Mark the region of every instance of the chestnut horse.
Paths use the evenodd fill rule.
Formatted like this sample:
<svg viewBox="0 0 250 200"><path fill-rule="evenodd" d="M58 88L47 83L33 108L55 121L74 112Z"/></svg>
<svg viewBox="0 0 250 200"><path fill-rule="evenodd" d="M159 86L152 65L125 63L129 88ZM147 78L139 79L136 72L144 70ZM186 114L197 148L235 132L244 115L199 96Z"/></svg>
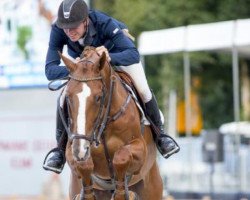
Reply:
<svg viewBox="0 0 250 200"><path fill-rule="evenodd" d="M140 112L130 92L126 90L119 76L106 60L105 54L99 56L93 47L89 47L84 50L80 60L74 62L61 54L60 55L66 66L70 72L69 80L63 92L68 109L69 120L68 137L68 142L66 150L66 158L71 170L70 191L70 199L93 200L132 200L136 199L145 200L161 200L163 187L156 159L156 149L150 127L147 124L143 129L141 122Z"/></svg>

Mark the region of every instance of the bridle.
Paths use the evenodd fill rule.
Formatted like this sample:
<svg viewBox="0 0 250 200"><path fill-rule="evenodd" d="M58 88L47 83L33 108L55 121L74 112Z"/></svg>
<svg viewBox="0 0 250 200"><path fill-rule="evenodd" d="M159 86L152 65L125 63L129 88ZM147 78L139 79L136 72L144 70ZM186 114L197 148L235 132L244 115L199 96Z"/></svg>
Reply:
<svg viewBox="0 0 250 200"><path fill-rule="evenodd" d="M110 116L111 102L112 104L112 97L114 89L114 84L116 81L117 77L114 75L110 65L108 61L107 63L109 64L110 70L110 82L109 93L108 91L109 97L106 96L107 92L107 88L105 83L101 74L97 76L93 77L78 77L74 76L71 74L67 77L69 78L68 82L71 79L79 82L102 81L102 92L99 109L94 125L90 134L83 135L71 132L68 125L65 120L65 115L63 110L60 106L59 102L61 96L58 97L58 104L57 102L60 118L61 116L62 121L68 136L68 138L71 143L75 139L83 139L89 141L89 142L91 146L94 142L96 147L100 144L100 139L101 139L105 129L107 125L110 121L114 121L120 117L125 111L131 99L131 95L129 94L125 102L121 107L121 109L112 116ZM65 99L67 106L68 114L70 107L71 103L70 102L69 97L65 97ZM83 60L83 59L78 62L89 62L93 64L95 64L93 61L89 60ZM106 98L108 98L106 106L105 107ZM69 119L72 117L68 115ZM106 110L103 108L106 107Z"/></svg>
<svg viewBox="0 0 250 200"><path fill-rule="evenodd" d="M104 153L106 158L111 179L113 184L115 180L114 170L111 157L108 150L107 144L104 133L108 124L109 123L118 119L125 111L128 106L131 98L129 91L126 100L118 111L114 115L110 116L110 112L112 100L112 97L114 89L114 85L118 77L114 73L112 67L109 62L105 61L108 63L110 70L110 84L109 88L108 97L106 96L107 92L107 88L104 80L101 74L97 76L93 77L76 77L71 74L67 77L68 81L61 86L58 87L59 89L66 85L70 79L80 82L98 81L102 81L103 88L102 89L102 96L99 109L98 114L96 119L92 130L90 134L87 134L91 136L76 134L78 133L72 133L69 128L70 126L70 122L67 123L65 119L66 119L64 111L60 106L60 99L62 94L58 97L57 102L57 106L58 112L67 134L70 144L76 139L83 139L89 141L91 146L94 142L97 148L101 142L100 140L102 139L102 143L104 147ZM67 105L67 110L69 115L70 101L68 97L64 97ZM94 61L81 59L79 62L89 62L95 65ZM72 117L68 115L68 120ZM50 88L51 81L48 87ZM106 107L106 110L103 108ZM108 98L107 100L106 102L106 98Z"/></svg>

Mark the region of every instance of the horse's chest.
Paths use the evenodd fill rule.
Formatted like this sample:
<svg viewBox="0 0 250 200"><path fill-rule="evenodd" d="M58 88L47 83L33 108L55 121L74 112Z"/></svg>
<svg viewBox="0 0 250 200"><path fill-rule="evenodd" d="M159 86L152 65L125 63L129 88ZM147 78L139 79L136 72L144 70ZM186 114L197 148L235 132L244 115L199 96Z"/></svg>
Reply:
<svg viewBox="0 0 250 200"><path fill-rule="evenodd" d="M114 153L123 146L124 146L124 141L120 140L122 139L116 138L109 138L106 142L107 150L111 157L113 157ZM101 157L105 157L105 149L103 143L102 143L96 148L97 147L92 147L91 150L91 154L93 158L93 159L97 158L97 160Z"/></svg>

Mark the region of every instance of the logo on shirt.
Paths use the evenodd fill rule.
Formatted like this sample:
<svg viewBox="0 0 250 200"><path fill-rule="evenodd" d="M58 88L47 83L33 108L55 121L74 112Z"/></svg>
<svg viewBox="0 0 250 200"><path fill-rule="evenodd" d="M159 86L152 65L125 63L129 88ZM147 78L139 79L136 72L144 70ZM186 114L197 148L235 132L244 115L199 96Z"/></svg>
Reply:
<svg viewBox="0 0 250 200"><path fill-rule="evenodd" d="M117 28L112 32L115 34L120 30Z"/></svg>

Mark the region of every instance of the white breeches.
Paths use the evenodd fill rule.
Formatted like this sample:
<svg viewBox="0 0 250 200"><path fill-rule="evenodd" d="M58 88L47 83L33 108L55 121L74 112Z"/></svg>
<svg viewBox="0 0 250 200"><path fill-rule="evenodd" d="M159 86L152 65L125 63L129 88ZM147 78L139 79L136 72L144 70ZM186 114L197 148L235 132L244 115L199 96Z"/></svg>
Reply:
<svg viewBox="0 0 250 200"><path fill-rule="evenodd" d="M138 91L144 102L145 103L146 103L151 100L152 96L152 94L150 90L149 85L148 85L144 70L141 62L127 66L116 66L117 69L127 72L131 77L132 78L136 88Z"/></svg>

